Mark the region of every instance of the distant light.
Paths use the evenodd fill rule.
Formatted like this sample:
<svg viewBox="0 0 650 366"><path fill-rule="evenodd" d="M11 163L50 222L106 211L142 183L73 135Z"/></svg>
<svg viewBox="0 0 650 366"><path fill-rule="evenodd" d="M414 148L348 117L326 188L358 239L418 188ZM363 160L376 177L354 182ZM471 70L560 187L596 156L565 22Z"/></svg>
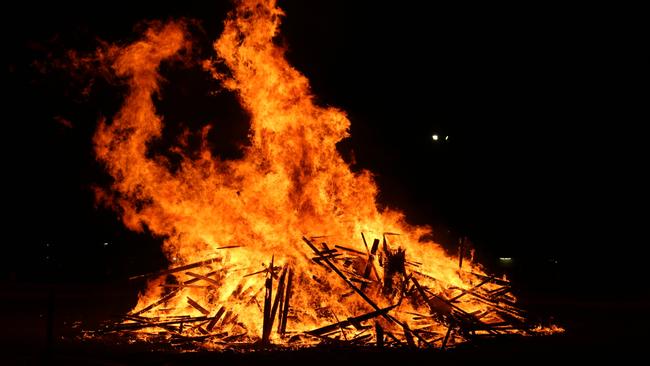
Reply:
<svg viewBox="0 0 650 366"><path fill-rule="evenodd" d="M105 247L109 245L109 243L108 242L104 242L103 245Z"/></svg>
<svg viewBox="0 0 650 366"><path fill-rule="evenodd" d="M438 141L439 137L437 134L434 134L432 137L434 141Z"/></svg>
<svg viewBox="0 0 650 366"><path fill-rule="evenodd" d="M500 257L499 260L503 262L508 262L512 261L512 258L510 257Z"/></svg>
<svg viewBox="0 0 650 366"><path fill-rule="evenodd" d="M449 136L445 136L445 137L446 142L449 138Z"/></svg>

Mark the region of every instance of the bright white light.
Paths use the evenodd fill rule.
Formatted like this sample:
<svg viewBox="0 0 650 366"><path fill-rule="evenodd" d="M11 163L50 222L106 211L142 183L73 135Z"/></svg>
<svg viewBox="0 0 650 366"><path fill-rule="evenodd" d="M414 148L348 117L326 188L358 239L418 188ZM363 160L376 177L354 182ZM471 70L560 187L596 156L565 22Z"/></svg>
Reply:
<svg viewBox="0 0 650 366"><path fill-rule="evenodd" d="M510 257L500 257L499 260L502 261L507 262L512 261L512 258Z"/></svg>
<svg viewBox="0 0 650 366"><path fill-rule="evenodd" d="M108 242L104 242L103 244L104 246L108 246L110 244Z"/></svg>
<svg viewBox="0 0 650 366"><path fill-rule="evenodd" d="M449 137L450 136L445 136L445 140L447 141Z"/></svg>
<svg viewBox="0 0 650 366"><path fill-rule="evenodd" d="M434 134L432 137L434 141L437 141L439 137L437 134Z"/></svg>

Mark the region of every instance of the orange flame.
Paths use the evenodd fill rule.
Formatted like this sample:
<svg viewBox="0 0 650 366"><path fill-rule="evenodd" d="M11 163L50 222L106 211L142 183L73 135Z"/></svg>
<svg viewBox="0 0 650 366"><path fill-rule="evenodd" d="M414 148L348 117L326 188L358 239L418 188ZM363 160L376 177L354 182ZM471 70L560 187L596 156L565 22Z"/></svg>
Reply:
<svg viewBox="0 0 650 366"><path fill-rule="evenodd" d="M218 62L225 64L229 73L217 72L213 61L206 61L203 66L227 88L235 92L251 119L250 144L241 159L224 161L214 157L206 146L197 159L184 156L179 170L172 171L163 157L147 155L147 144L161 136L162 118L157 115L152 98L160 89L159 65L190 46L183 24L179 22L151 26L140 41L115 50L114 72L127 80L129 88L123 106L110 123L101 122L94 138L96 156L114 179L110 192L98 192L98 198L113 205L128 228L141 231L145 225L154 234L165 238L163 249L168 258L176 266L217 256L221 259L211 267L218 273L210 278L219 285L208 290L187 286L182 289L184 294L213 315L222 304L239 317L233 326L245 329L253 336L262 329L261 305L255 296L263 292L265 278L244 275L264 269L274 255L276 264L289 264L296 272L288 329L302 331L332 323L333 316L352 316L372 309L354 296L342 297L349 289L340 281L328 277L326 270L310 261L310 249L299 239L304 235L328 235L328 240L364 251L358 233L364 232L371 237L381 237L384 232L401 233L393 243L406 250L406 256L422 262L420 271L434 275L439 281L429 281L427 285L443 291L450 287L469 288L469 280L460 276L456 268L457 260L447 255L438 244L420 239L430 233L430 228L408 225L400 211L378 208L376 199L378 190L370 172L353 173L336 149L336 143L347 137L350 122L342 110L316 105L307 79L286 61L283 48L273 43L283 14L273 0L243 0L228 18L222 35L214 44ZM185 297L177 297L160 309L150 310L155 314L165 311L173 315L200 314L201 309L185 302ZM159 282L152 282L136 306L137 310L158 299L162 292ZM466 311L480 310L486 306L467 299ZM381 306L389 305L391 300L374 293L372 298ZM241 247L222 250L217 248L232 245ZM470 263L471 269L480 273L480 268Z"/></svg>

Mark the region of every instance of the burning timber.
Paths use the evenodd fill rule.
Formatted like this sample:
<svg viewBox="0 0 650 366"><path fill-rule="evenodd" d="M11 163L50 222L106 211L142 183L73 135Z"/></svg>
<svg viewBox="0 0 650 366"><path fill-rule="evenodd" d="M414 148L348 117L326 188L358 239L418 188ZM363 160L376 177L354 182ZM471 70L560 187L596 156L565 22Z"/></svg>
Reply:
<svg viewBox="0 0 650 366"><path fill-rule="evenodd" d="M256 290L235 289L230 300L223 303L197 300L187 293L208 292L221 284L219 279L228 268L216 268L222 261L217 257L151 274L131 277L135 279L165 280L158 285L164 290L158 299L97 331L89 332L93 337L114 334L194 349L198 346L213 349L278 346L297 347L324 344L347 346L410 347L445 349L467 341L505 335L542 335L555 331L533 326L526 321L526 314L516 306L509 282L503 279L457 269L457 273L469 286L460 288L419 270L420 263L407 260L408 253L402 248L392 249L384 234L382 246L377 238L369 249L362 233L365 251L342 245L329 245L323 241L316 245L318 237L302 238L311 263L322 268L332 281L342 283L349 292L331 295L345 299L355 295L367 310L337 314L330 309L319 309L324 325L305 330L299 318L299 310L292 303L298 273L287 263L278 263L273 255L263 270L238 274L243 278L254 276L264 276L263 286ZM262 327L253 330L239 319L252 314L237 314L237 301L256 305ZM184 309L187 315L164 315L168 313L177 314ZM314 283L325 279L313 278ZM177 308L168 308L172 304Z"/></svg>

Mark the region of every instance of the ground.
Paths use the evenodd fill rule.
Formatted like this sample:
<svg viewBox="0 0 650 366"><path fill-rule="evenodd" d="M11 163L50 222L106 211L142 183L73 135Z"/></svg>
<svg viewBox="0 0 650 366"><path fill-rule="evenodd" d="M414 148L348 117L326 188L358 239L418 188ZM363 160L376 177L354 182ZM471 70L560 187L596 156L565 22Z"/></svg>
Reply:
<svg viewBox="0 0 650 366"><path fill-rule="evenodd" d="M0 340L4 350L0 358L2 364L122 365L127 364L168 365L225 363L246 365L255 364L337 364L372 365L406 363L411 365L421 361L462 363L469 362L527 363L535 361L563 362L569 359L615 358L627 359L639 354L644 341L643 333L648 326L643 314L650 304L649 299L634 298L615 302L603 300L573 297L569 295L536 297L530 294L524 299L528 308L554 315L556 322L566 328L567 333L548 337L513 337L464 345L448 351L399 349L380 350L373 347L349 349L323 346L310 349L286 351L278 350L258 350L242 353L232 351L220 352L198 352L182 353L170 350L153 351L149 346L104 340L82 340L77 337L81 329L96 326L101 322L124 313L134 300L134 286L126 282L105 284L51 285L3 284L0 296L3 329ZM52 339L48 342L48 314L52 314Z"/></svg>

